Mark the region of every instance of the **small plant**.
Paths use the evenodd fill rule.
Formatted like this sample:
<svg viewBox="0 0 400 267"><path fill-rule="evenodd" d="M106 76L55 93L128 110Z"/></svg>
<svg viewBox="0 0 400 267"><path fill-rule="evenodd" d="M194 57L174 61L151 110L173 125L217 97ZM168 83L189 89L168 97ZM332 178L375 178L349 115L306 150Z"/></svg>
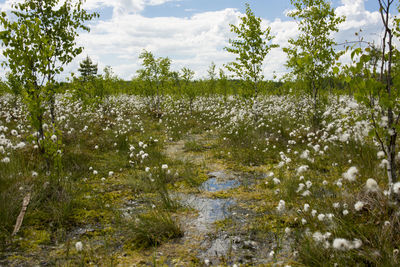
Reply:
<svg viewBox="0 0 400 267"><path fill-rule="evenodd" d="M138 248L147 248L159 245L168 240L175 238L182 237L183 233L181 229L171 217L168 213L160 212L156 210L149 211L151 212L138 215L128 224L127 232L129 232L128 241L133 247Z"/></svg>
<svg viewBox="0 0 400 267"><path fill-rule="evenodd" d="M197 140L193 140L185 142L185 146L184 147L185 151L200 152L204 150L204 146L196 141Z"/></svg>

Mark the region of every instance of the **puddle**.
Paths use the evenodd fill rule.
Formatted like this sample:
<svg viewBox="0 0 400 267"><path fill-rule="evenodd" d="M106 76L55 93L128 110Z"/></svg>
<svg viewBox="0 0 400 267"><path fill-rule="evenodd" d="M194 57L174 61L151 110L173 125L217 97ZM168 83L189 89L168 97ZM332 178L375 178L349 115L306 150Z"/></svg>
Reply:
<svg viewBox="0 0 400 267"><path fill-rule="evenodd" d="M196 219L192 222L194 227L196 228L198 232L206 233L210 231L212 226L214 222L225 219L231 215L230 209L236 202L232 199L215 199L200 197L193 195L181 195L180 197L182 203L191 207L198 211L198 215Z"/></svg>
<svg viewBox="0 0 400 267"><path fill-rule="evenodd" d="M201 185L200 189L203 190L210 192L215 192L223 190L229 190L227 189L237 188L239 185L240 187L240 182L236 180L221 180L217 178L212 178L208 180Z"/></svg>

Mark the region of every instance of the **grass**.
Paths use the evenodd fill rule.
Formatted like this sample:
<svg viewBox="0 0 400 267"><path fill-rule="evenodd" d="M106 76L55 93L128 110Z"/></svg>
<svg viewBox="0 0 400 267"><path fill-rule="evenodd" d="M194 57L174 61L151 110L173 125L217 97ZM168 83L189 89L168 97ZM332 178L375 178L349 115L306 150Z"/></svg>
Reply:
<svg viewBox="0 0 400 267"><path fill-rule="evenodd" d="M136 248L142 249L157 246L170 239L182 237L183 233L179 227L176 223L171 217L168 213L160 212L154 210L147 213L140 214L132 220L130 222L126 231L129 233L129 237L126 243L128 246L130 245Z"/></svg>
<svg viewBox="0 0 400 267"><path fill-rule="evenodd" d="M256 121L247 115L251 113L245 100L223 101L216 98L203 100L199 98L194 103L192 112L184 102L179 105L171 101L165 100L161 119L150 114L142 103L127 103L123 101L86 107L84 112L74 110L73 105L66 104L58 112L67 118L58 125L63 131L63 171L58 174L46 175L46 166L30 144L20 150L8 151L11 163L0 163L0 244L2 251L15 251L20 258L6 262L33 264L32 253L54 265L84 266L90 263L102 264L105 258L113 259L106 264L118 264L122 256L129 253L148 254L153 249L182 236L183 232L176 219L182 208L173 196L177 192L198 192L198 187L208 178L206 169L214 163L227 169L246 172L250 177L240 177L244 182L238 189L210 194L214 197L233 197L250 215L244 218L249 236L276 244L276 254L270 261L278 261L284 244L290 240L292 247L283 260L297 266L332 266L336 263L340 266L397 266L399 262L399 211L397 201L394 206L382 192L387 188L385 170L379 167L381 160L377 158L378 149L368 135L362 140L339 141L340 136L338 128L353 130L355 121L364 119L361 115L353 113L324 117L319 130L314 131L307 114L302 114L304 107L300 100L291 103L285 98L283 103L275 105L276 99L260 102L265 113ZM183 153L193 154L208 153L203 164L173 159L165 152L167 143L184 139ZM20 232L14 239L11 234L25 194L30 187L34 193ZM332 247L335 238L344 238L352 242L356 238L362 241L361 247L341 251ZM25 135L18 137L7 135L14 143L27 139L28 128L22 118L9 122L0 117L1 122L11 128L26 127ZM236 234L234 217L230 222L217 222L218 230ZM365 181L373 177L381 188L377 194L365 191ZM326 248L312 236L317 232L332 234L326 240L330 245ZM358 170L355 181L351 182L343 178L343 173L353 166ZM85 251L77 252L73 246L78 239L85 243ZM77 229L87 227L94 229L83 234L73 234ZM276 208L280 200L285 201L285 209L280 212ZM361 200L365 206L358 212L353 206ZM299 166L308 166L307 170L299 174ZM161 261L154 256L145 263ZM125 217L128 202L132 212ZM306 149L310 152L308 157L301 156ZM330 122L336 126L327 131ZM32 171L38 172L38 177L32 177ZM332 110L341 108L332 104ZM290 233L285 233L286 228L291 228ZM321 221L317 215L324 215ZM337 135L337 139L327 140ZM273 178L280 179L275 184ZM350 213L343 215L344 209ZM54 249L62 244L62 249ZM211 104L216 108L209 110ZM201 139L192 138L200 135ZM337 202L341 207L335 208Z"/></svg>

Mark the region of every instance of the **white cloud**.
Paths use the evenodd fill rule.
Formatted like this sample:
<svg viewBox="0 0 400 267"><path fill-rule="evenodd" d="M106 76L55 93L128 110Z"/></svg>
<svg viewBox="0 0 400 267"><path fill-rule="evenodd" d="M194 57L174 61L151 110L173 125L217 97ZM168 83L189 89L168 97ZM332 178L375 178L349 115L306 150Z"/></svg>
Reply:
<svg viewBox="0 0 400 267"><path fill-rule="evenodd" d="M229 38L233 37L230 32L229 24L238 22L239 11L232 9L226 9L221 11L200 13L188 18L167 17L147 18L139 14L127 14L115 16L110 21L101 21L92 27L91 32L82 34L79 39L79 44L86 48L84 53L79 60L86 55L97 55L100 62L99 66L107 64L113 66L116 71L119 64L125 65L118 74L122 77L127 79L132 77L136 72L138 65L138 56L143 49L153 52L155 56L170 57L173 62L173 69L179 69L186 66L195 70L198 76L203 76L212 60L220 66L233 58L227 52L223 51L223 47L228 45ZM78 65L76 62L72 68ZM127 66L132 66L131 70Z"/></svg>
<svg viewBox="0 0 400 267"><path fill-rule="evenodd" d="M172 61L172 69L179 69L185 66L194 70L197 77L205 76L209 65L213 60L219 67L235 58L222 48L229 45L228 39L236 37L230 33L229 23L235 24L239 22L238 16L244 16L238 10L230 8L218 11L198 13L190 17L183 18L173 17L161 17L149 18L139 14L148 5L160 5L171 1L178 2L178 0L89 0L85 3L87 8L94 9L101 7L108 7L113 9L113 17L108 20L99 20L92 24L90 33L82 33L78 40L78 44L85 47L85 52L68 67L68 71L77 71L78 62L88 55L98 62L100 70L106 65L111 65L116 73L124 79L130 79L141 65L138 56L143 49L153 52L155 56L170 57ZM338 42L357 40L354 35L361 27L366 40L375 40L379 38L382 28L379 13L367 11L364 6L365 0L342 0L341 4L336 10L337 14L347 16L347 21L340 26L340 33L334 35ZM277 19L267 21L264 17L263 26L271 25L271 33L277 37L272 42L279 44L280 48L273 49L266 58L264 70L266 79L272 78L274 70L280 77L287 72L285 68L286 56L282 49L288 45L288 39L298 35L297 23L289 19L285 20ZM0 6L3 10L13 1L7 0Z"/></svg>

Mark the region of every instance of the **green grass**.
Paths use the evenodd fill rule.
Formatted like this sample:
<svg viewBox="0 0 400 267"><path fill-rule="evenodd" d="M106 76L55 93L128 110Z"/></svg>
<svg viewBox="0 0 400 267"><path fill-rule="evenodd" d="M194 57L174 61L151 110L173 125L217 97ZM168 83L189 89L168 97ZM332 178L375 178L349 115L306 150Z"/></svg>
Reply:
<svg viewBox="0 0 400 267"><path fill-rule="evenodd" d="M141 249L146 248L157 246L161 244L170 239L182 237L183 233L175 221L171 217L168 213L160 212L156 210L153 210L149 212L137 215L134 219L128 222L126 231L128 234L126 245Z"/></svg>

